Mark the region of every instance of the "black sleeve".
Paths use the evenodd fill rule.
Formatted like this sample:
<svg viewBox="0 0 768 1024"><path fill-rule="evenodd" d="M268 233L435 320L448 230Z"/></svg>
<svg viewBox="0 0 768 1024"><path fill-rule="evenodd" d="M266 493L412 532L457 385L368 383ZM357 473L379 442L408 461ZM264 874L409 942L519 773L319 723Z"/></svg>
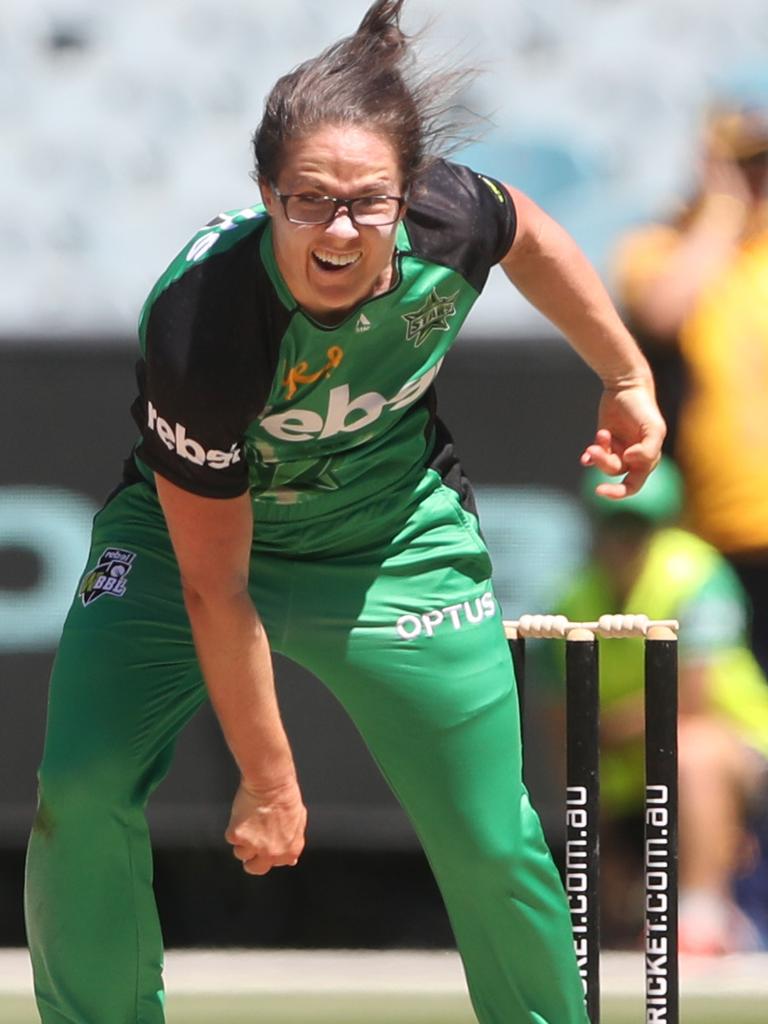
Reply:
<svg viewBox="0 0 768 1024"><path fill-rule="evenodd" d="M406 220L415 253L457 270L479 291L484 285L491 267L504 257L513 243L517 225L516 213L513 200L502 184L465 166L438 159L415 187Z"/></svg>
<svg viewBox="0 0 768 1024"><path fill-rule="evenodd" d="M153 301L144 314L144 357L137 369L139 395L132 410L142 435L136 454L152 469L181 488L206 497L221 498L236 497L248 489L248 473L243 440L248 424L259 415L267 401L276 366L278 344L263 293L268 284L255 247L245 245L196 265L168 285Z"/></svg>

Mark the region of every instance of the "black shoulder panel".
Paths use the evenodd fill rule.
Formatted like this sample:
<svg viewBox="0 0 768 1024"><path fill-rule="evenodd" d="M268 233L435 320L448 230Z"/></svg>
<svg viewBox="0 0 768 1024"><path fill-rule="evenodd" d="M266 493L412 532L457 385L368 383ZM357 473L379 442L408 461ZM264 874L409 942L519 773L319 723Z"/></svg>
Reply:
<svg viewBox="0 0 768 1024"><path fill-rule="evenodd" d="M463 165L439 159L417 183L407 211L405 221L415 255L455 270L479 291L484 285L491 267L502 259L512 245L516 228L516 214L512 198L502 184Z"/></svg>
<svg viewBox="0 0 768 1024"><path fill-rule="evenodd" d="M256 230L221 254L214 254L189 269L158 296L148 313L145 356L138 366L139 396L131 409L143 435L137 453L151 468L184 489L209 497L234 497L248 488L248 475L242 444L245 430L266 404L276 370L280 342L292 314L280 302L259 257L260 231Z"/></svg>

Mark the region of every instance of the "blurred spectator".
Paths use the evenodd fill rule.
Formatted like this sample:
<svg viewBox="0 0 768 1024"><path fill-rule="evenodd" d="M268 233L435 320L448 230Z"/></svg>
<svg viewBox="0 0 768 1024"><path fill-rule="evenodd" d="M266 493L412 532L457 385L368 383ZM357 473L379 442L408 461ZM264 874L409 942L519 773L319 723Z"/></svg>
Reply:
<svg viewBox="0 0 768 1024"><path fill-rule="evenodd" d="M591 557L568 592L553 608L573 620L593 621L603 613L642 613L656 619L680 620L679 675L680 891L680 937L682 951L714 955L760 946L759 927L736 905L734 879L755 869L760 847L748 824L764 799L768 750L768 685L745 641L747 601L735 573L714 548L696 536L673 525L681 507L682 489L679 473L670 459L663 459L640 493L618 502L595 495L594 488L602 476L594 470L586 474L585 500L592 515L594 539ZM604 900L606 937L638 937L642 911L639 868L642 864L643 750L643 639L607 639L600 642L602 778L601 783L602 819L606 827L603 845Z"/></svg>
<svg viewBox="0 0 768 1024"><path fill-rule="evenodd" d="M708 112L695 193L687 205L666 223L647 226L626 237L617 258L617 284L626 315L652 363L657 378L660 404L670 427L667 445L683 471L686 487L686 524L725 554L738 573L752 604L751 644L764 672L768 674L768 76L763 72L723 89L722 100Z"/></svg>

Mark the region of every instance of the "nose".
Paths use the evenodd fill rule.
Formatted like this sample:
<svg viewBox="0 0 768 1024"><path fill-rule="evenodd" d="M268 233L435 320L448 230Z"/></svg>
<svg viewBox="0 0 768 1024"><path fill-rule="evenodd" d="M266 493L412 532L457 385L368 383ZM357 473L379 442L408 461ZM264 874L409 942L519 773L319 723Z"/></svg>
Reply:
<svg viewBox="0 0 768 1024"><path fill-rule="evenodd" d="M357 237L359 233L351 219L346 208L341 207L337 212L334 218L326 227L326 232L334 237L342 239L347 239Z"/></svg>

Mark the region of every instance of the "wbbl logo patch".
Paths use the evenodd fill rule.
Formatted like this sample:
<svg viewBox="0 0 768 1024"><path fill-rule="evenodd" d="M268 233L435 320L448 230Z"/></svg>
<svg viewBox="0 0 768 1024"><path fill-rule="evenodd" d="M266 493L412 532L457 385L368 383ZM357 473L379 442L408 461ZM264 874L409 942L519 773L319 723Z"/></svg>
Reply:
<svg viewBox="0 0 768 1024"><path fill-rule="evenodd" d="M104 595L110 595L114 597L120 597L124 596L127 586L126 578L136 557L135 553L120 548L107 548L100 557L97 565L86 574L79 591L82 602L86 607L98 598Z"/></svg>

